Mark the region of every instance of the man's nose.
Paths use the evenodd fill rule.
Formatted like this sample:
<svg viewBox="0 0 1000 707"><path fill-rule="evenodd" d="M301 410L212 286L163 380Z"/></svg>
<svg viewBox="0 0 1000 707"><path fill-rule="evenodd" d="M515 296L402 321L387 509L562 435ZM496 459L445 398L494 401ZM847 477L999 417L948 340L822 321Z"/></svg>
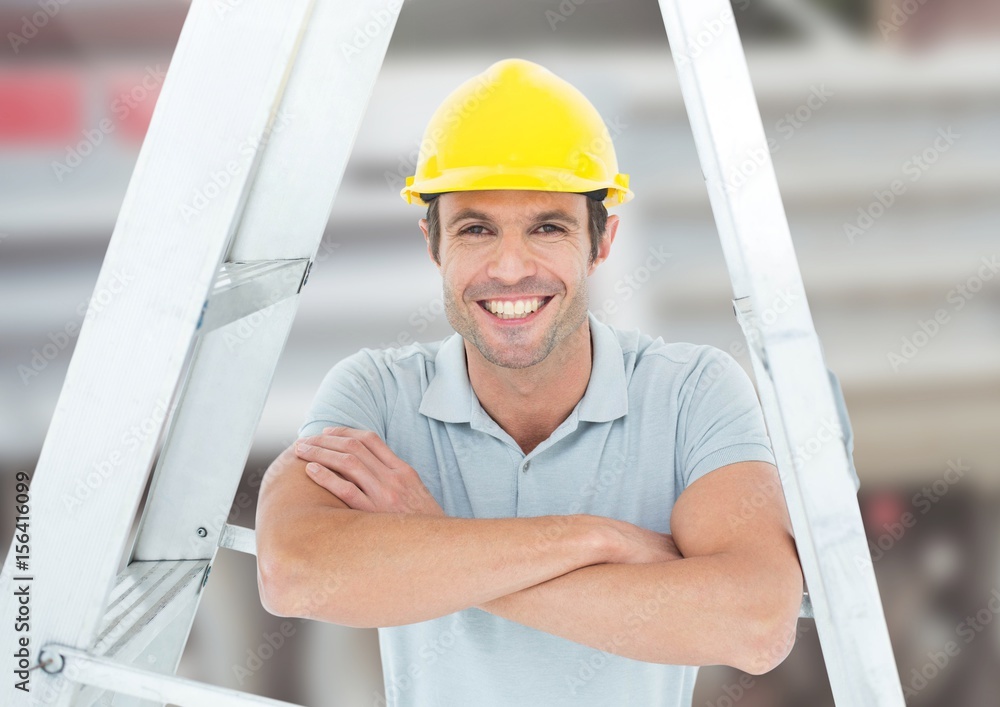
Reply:
<svg viewBox="0 0 1000 707"><path fill-rule="evenodd" d="M505 234L498 238L490 254L487 271L487 275L492 278L512 282L519 281L528 275L534 274L535 269L534 260L534 255L527 240L519 234Z"/></svg>

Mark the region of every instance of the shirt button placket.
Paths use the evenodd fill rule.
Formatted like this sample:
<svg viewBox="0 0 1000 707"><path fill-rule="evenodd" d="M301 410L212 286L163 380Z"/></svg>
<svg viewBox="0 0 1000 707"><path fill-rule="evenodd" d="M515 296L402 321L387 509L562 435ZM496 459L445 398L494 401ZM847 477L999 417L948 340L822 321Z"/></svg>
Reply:
<svg viewBox="0 0 1000 707"><path fill-rule="evenodd" d="M530 466L530 460L526 461L525 461L522 468L522 472L527 472Z"/></svg>

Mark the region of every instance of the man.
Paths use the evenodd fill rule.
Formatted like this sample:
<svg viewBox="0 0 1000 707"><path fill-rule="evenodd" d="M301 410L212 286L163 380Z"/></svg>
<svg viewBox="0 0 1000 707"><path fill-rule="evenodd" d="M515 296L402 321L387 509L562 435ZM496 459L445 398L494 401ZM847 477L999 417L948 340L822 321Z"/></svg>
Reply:
<svg viewBox="0 0 1000 707"><path fill-rule="evenodd" d="M791 649L804 584L760 407L750 380L733 358L713 346L673 343L609 327L588 311L586 280L609 255L620 221L605 208L631 199L627 175L620 174L608 131L596 110L577 89L537 64L508 58L462 84L443 102L427 127L416 172L401 193L408 202L429 206L420 224L430 256L442 275L447 318L457 332L440 342L358 352L332 366L317 394L298 441L273 463L262 484L256 524L261 602L271 613L379 629L387 702L391 705L690 705L698 665L727 664L758 675L779 664Z"/></svg>

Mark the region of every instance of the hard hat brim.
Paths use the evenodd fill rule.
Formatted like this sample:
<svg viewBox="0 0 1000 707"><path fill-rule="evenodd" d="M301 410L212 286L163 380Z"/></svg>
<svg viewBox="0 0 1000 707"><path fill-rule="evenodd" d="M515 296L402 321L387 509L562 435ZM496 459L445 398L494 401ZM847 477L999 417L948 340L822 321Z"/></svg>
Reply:
<svg viewBox="0 0 1000 707"><path fill-rule="evenodd" d="M608 195L603 204L608 207L624 203L632 199L635 194L628 188L629 178L628 174L617 174L613 181L587 179L560 169L535 168L530 170L521 169L513 173L498 167L486 168L480 167L453 169L437 177L416 182L414 177L407 177L407 184L400 192L401 197L409 204L428 205L419 195L459 191L508 190L543 191L577 193L591 192L600 189L608 189Z"/></svg>

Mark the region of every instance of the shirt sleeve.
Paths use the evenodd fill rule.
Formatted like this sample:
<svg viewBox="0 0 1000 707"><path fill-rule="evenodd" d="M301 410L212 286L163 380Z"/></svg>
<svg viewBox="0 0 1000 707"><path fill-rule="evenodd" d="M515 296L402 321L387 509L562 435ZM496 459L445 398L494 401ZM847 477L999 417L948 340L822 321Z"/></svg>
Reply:
<svg viewBox="0 0 1000 707"><path fill-rule="evenodd" d="M323 378L304 421L298 431L298 438L322 433L324 427L341 426L374 431L385 440L388 415L385 380L372 350L365 348L335 364Z"/></svg>
<svg viewBox="0 0 1000 707"><path fill-rule="evenodd" d="M704 345L693 354L679 392L677 456L678 471L685 488L702 476L724 465L744 461L763 461L776 464L755 388L748 375L732 356L718 348Z"/></svg>

